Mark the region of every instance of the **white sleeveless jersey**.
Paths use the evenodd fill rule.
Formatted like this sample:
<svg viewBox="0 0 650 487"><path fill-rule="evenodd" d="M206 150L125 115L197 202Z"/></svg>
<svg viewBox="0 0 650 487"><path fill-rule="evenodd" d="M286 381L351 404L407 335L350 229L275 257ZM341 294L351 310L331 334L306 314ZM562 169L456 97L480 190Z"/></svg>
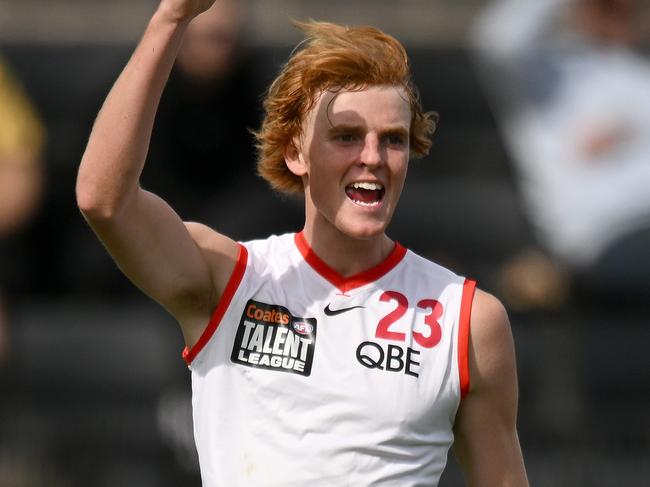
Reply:
<svg viewBox="0 0 650 487"><path fill-rule="evenodd" d="M183 353L192 373L194 430L204 487L301 486L437 486L453 439L452 427L461 397L469 388L468 357L469 320L474 284L396 244L392 253L381 265L347 279L318 259L300 232L246 243L240 247L240 257L219 305L198 344Z"/></svg>

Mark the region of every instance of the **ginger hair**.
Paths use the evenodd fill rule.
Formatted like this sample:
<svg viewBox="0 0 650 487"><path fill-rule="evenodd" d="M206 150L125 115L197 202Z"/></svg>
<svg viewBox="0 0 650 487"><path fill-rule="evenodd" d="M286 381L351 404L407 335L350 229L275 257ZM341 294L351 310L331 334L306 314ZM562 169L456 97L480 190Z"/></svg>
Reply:
<svg viewBox="0 0 650 487"><path fill-rule="evenodd" d="M411 111L411 118L409 144L411 157L422 157L427 155L432 144L431 137L436 128L437 114L423 112L417 89L412 82L406 51L399 41L377 29L365 26L352 28L324 22L294 22L307 36L296 48L267 92L263 103L265 115L260 131L254 133L258 154L257 171L277 191L287 194L301 194L304 190L301 178L290 171L285 163L284 150L296 136L301 136L303 120L322 92L331 89L362 90L370 86L381 85L392 85L404 88Z"/></svg>

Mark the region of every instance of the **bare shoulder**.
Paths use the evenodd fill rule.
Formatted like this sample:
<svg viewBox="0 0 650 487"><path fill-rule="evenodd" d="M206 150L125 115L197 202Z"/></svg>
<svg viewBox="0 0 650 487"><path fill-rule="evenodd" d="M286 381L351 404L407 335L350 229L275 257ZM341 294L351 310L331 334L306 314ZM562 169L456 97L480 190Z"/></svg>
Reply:
<svg viewBox="0 0 650 487"><path fill-rule="evenodd" d="M192 240L198 249L202 259L209 273L210 289L184 302L180 310L171 310L180 323L187 347L191 347L196 344L203 332L234 270L239 254L239 245L231 239L202 224L191 222L183 222Z"/></svg>
<svg viewBox="0 0 650 487"><path fill-rule="evenodd" d="M513 338L507 313L501 302L494 296L478 289L474 296L471 316L469 348L470 391L460 404L454 427L456 437L454 447L468 486L529 486L516 430L518 390Z"/></svg>
<svg viewBox="0 0 650 487"><path fill-rule="evenodd" d="M239 255L239 246L235 241L228 237L203 224L192 222L185 222L185 225L191 237L201 252L207 264L211 274L217 295L221 294L227 283L234 268Z"/></svg>
<svg viewBox="0 0 650 487"><path fill-rule="evenodd" d="M470 329L470 359L470 364L472 380L471 390L490 383L494 380L503 379L514 366L514 347L512 333L507 311L498 298L484 291L477 289L473 302Z"/></svg>
<svg viewBox="0 0 650 487"><path fill-rule="evenodd" d="M230 238L224 235L219 233L207 225L195 222L184 222L185 225L188 231L198 246L203 249L210 249L218 253L226 254L230 251L231 252L237 253L238 246L236 242Z"/></svg>
<svg viewBox="0 0 650 487"><path fill-rule="evenodd" d="M504 306L498 298L491 294L476 288L472 306L472 334L476 337L483 336L486 338L493 335L502 333L510 329L510 326L507 312Z"/></svg>

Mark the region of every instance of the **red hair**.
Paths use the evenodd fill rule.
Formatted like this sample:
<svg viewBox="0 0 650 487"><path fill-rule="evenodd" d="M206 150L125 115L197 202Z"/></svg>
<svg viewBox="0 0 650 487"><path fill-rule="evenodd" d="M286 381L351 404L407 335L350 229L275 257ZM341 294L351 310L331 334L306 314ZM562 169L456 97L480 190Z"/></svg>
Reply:
<svg viewBox="0 0 650 487"><path fill-rule="evenodd" d="M372 85L394 85L404 88L411 109L410 150L412 157L422 157L428 154L437 118L435 114L423 112L417 90L412 82L406 51L396 39L372 27L346 27L330 23L310 21L295 23L305 33L306 38L294 51L269 89L264 100L265 117L260 130L255 134L258 152L257 172L275 189L283 193L298 194L303 192L302 180L287 168L284 158L284 150L294 137L301 135L303 118L313 106L320 92L331 89L361 90Z"/></svg>

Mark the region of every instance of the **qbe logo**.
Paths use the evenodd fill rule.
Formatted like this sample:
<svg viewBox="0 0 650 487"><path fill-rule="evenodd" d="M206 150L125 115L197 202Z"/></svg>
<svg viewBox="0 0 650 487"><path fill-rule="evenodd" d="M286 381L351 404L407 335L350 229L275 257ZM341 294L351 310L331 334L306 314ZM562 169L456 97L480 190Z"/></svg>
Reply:
<svg viewBox="0 0 650 487"><path fill-rule="evenodd" d="M231 357L231 362L251 367L297 374L309 376L311 372L317 333L316 318L295 317L283 306L258 302L250 299L244 309L239 325L233 346Z"/></svg>
<svg viewBox="0 0 650 487"><path fill-rule="evenodd" d="M409 347L403 349L400 345L388 344L386 348L377 343L369 341L364 341L357 347L356 356L358 362L366 368L383 370L391 372L404 372L404 374L415 377L419 377L419 370L421 363L418 361L420 352Z"/></svg>

